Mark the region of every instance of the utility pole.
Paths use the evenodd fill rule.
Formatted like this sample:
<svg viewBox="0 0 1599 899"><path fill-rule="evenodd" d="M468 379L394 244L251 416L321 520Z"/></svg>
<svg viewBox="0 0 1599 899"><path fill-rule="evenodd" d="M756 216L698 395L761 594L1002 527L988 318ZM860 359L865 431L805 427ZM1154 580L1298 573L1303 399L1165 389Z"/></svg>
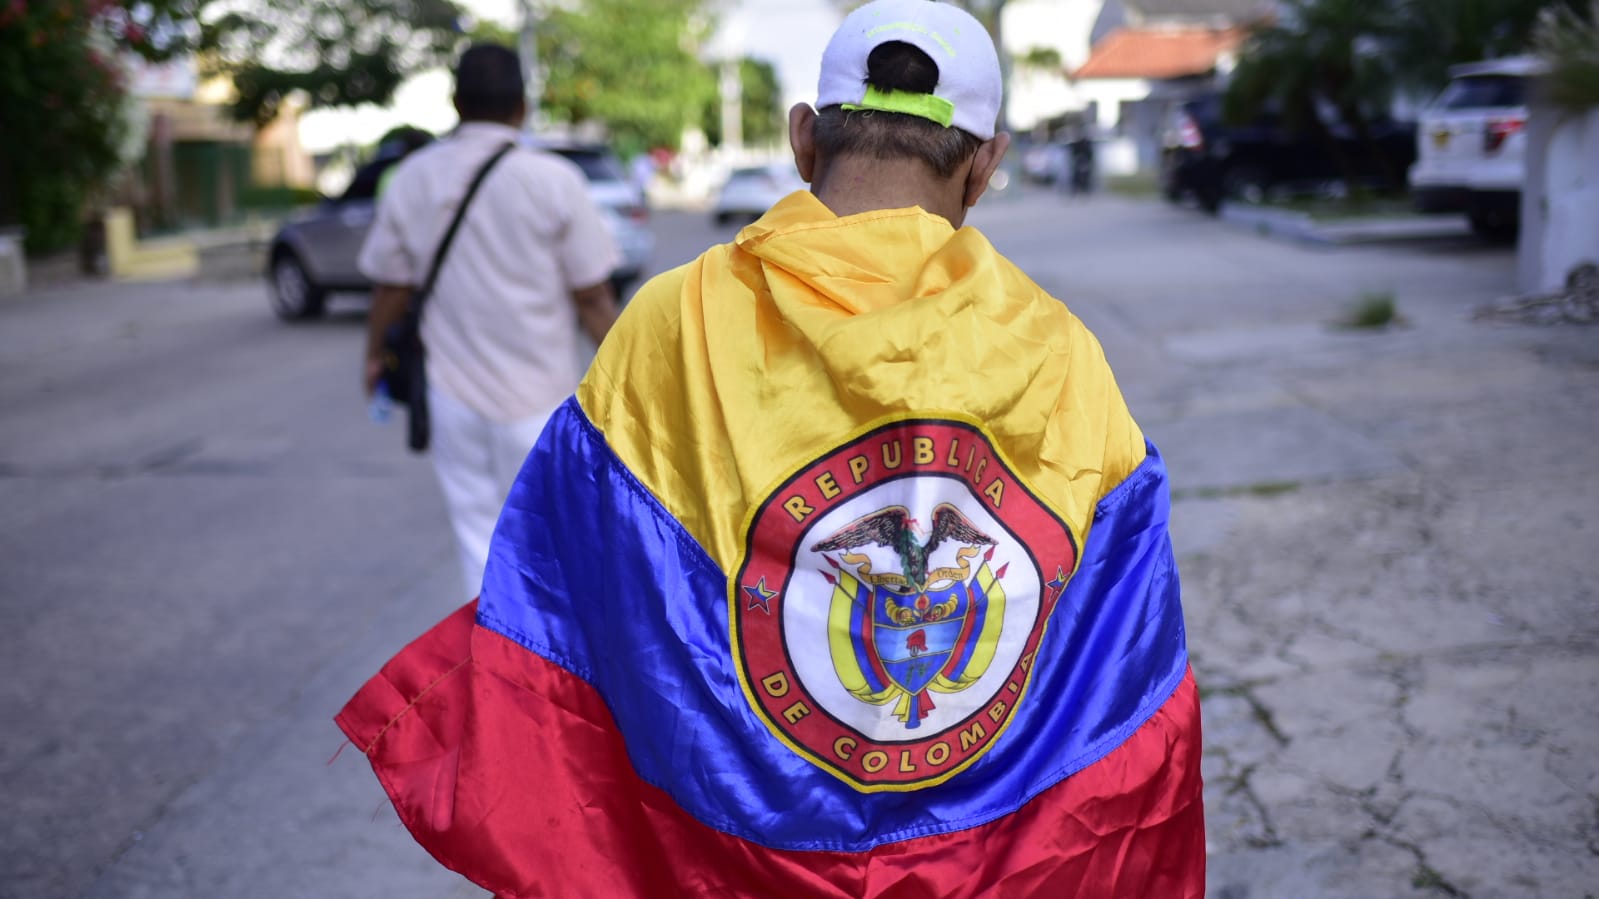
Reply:
<svg viewBox="0 0 1599 899"><path fill-rule="evenodd" d="M519 31L519 54L523 68L527 114L525 127L529 130L536 130L539 120L542 85L539 68L536 39L537 15L533 0L519 0L521 23Z"/></svg>
<svg viewBox="0 0 1599 899"><path fill-rule="evenodd" d="M743 143L742 128L742 88L740 68L741 64L738 59L729 59L722 62L720 69L720 116L722 132L722 145L724 149L735 151L742 150Z"/></svg>
<svg viewBox="0 0 1599 899"><path fill-rule="evenodd" d="M721 156L726 159L735 157L743 152L741 62L745 50L747 25L742 17L735 14L724 20L714 39L712 52L721 58L718 68L719 103L721 130Z"/></svg>

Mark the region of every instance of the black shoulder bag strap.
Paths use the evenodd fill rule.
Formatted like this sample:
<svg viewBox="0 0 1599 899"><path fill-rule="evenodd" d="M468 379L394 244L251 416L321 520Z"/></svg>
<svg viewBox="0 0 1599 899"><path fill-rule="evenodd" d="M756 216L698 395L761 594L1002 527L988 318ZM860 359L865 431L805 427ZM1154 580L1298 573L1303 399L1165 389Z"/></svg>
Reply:
<svg viewBox="0 0 1599 899"><path fill-rule="evenodd" d="M423 306L431 292L444 260L467 210L479 188L495 165L515 146L515 142L508 142L487 159L476 173L467 190L436 250L425 279L412 295L410 307L411 315L420 321Z"/></svg>
<svg viewBox="0 0 1599 899"><path fill-rule="evenodd" d="M401 339L407 345L398 374L404 385L400 390L392 391L397 398L402 397L408 408L407 446L414 452L424 452L430 443L431 427L427 399L425 351L420 338L420 325L423 308L432 290L445 258L467 210L479 188L492 168L515 146L515 142L508 142L487 159L476 173L437 248L424 281L412 294L405 319L400 325L404 335Z"/></svg>

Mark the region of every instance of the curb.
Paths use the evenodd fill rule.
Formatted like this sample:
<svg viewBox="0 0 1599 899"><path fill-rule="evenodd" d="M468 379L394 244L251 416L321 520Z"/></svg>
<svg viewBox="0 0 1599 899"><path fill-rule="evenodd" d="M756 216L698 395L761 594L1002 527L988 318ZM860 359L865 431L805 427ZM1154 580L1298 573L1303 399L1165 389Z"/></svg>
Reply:
<svg viewBox="0 0 1599 899"><path fill-rule="evenodd" d="M1474 237L1464 216L1422 216L1378 217L1317 220L1308 214L1287 210L1238 204L1224 204L1217 215L1220 220L1264 236L1275 237L1318 246L1338 246L1460 239Z"/></svg>

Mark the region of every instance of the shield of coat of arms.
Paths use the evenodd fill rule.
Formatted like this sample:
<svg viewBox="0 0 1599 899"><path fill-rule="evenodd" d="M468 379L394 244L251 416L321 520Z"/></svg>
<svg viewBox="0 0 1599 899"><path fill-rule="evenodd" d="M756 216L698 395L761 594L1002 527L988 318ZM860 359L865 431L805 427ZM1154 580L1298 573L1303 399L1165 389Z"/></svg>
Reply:
<svg viewBox="0 0 1599 899"><path fill-rule="evenodd" d="M832 639L833 665L845 687L858 698L875 705L893 704L893 714L909 729L916 729L936 706L931 693L958 693L982 676L993 656L978 649L995 644L1004 613L1003 571L989 571L995 541L978 529L954 506L943 502L932 511L930 529L924 533L905 506L891 506L858 519L810 548L823 553L837 574L828 577L835 587L829 619L848 621L848 640ZM889 548L900 558L898 570L875 571L870 556L854 551L869 545ZM954 565L929 570L927 561L940 544L959 543ZM974 573L972 563L981 554L982 559Z"/></svg>

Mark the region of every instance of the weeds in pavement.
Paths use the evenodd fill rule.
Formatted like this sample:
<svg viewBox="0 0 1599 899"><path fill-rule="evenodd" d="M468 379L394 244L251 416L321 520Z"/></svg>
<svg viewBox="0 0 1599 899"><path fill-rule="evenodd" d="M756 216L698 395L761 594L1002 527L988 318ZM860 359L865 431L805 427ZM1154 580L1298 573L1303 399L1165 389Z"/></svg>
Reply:
<svg viewBox="0 0 1599 899"><path fill-rule="evenodd" d="M1271 497L1296 492L1302 485L1296 481L1267 481L1237 486L1223 487L1175 488L1171 492L1173 500L1192 499L1216 499L1242 496Z"/></svg>
<svg viewBox="0 0 1599 899"><path fill-rule="evenodd" d="M1400 323L1395 295L1392 291L1367 291L1362 293L1348 315L1341 323L1344 327L1352 329L1378 329Z"/></svg>

